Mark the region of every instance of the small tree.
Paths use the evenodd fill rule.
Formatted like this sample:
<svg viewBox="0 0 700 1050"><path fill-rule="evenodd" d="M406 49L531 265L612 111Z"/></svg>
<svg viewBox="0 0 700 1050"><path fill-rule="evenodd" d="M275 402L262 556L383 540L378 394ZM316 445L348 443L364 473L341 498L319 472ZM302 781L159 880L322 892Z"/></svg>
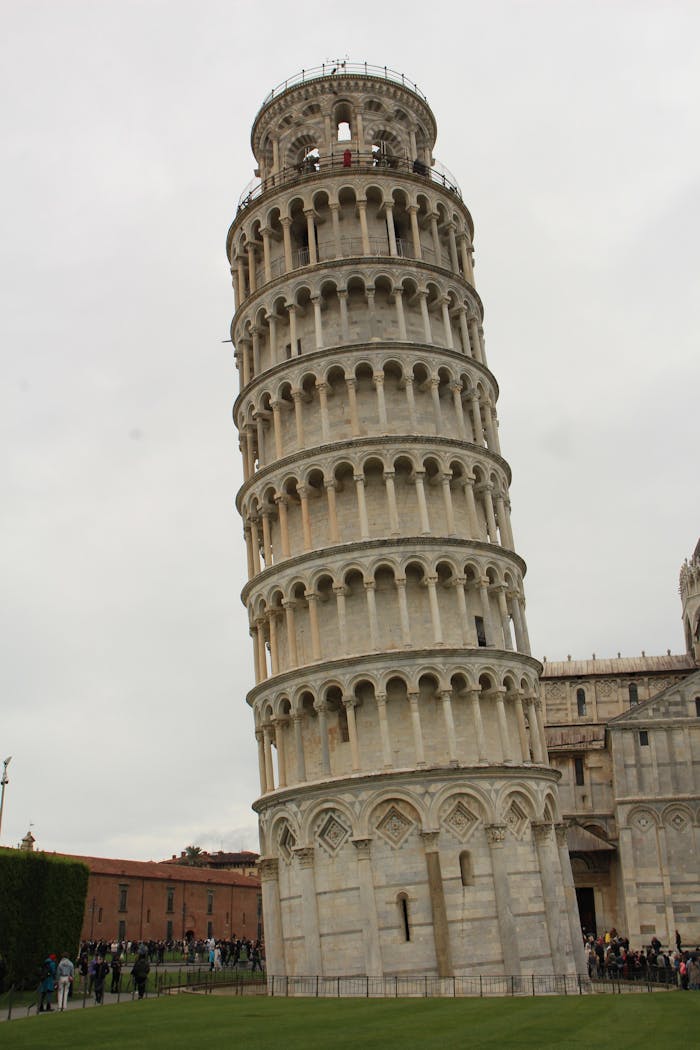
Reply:
<svg viewBox="0 0 700 1050"><path fill-rule="evenodd" d="M194 845L188 845L185 850L186 863L191 866L201 866L202 862L202 851L201 847Z"/></svg>

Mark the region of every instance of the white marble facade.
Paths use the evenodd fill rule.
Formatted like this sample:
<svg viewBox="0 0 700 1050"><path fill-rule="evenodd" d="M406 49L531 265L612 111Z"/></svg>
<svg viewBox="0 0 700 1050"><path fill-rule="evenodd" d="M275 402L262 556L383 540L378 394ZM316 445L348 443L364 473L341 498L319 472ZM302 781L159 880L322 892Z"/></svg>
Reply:
<svg viewBox="0 0 700 1050"><path fill-rule="evenodd" d="M231 329L241 387L234 406L246 479L236 499L244 524L249 577L242 594L249 613L256 684L250 693L259 755L261 862L268 970L272 974L346 975L574 973L583 969L572 876L557 794L558 774L548 763L538 679L540 665L530 654L523 583L525 564L515 548L510 516L510 468L501 453L497 414L498 385L486 359L481 301L473 283L473 223L456 182L433 158L436 121L419 89L391 71L344 67L307 73L270 94L256 116L251 138L259 179L244 192L226 242L237 307Z"/></svg>

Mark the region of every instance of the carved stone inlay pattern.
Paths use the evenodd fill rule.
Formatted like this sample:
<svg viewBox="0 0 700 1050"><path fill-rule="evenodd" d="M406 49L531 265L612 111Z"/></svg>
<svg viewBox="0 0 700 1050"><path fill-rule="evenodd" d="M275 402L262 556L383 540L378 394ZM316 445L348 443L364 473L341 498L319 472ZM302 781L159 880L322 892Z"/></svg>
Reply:
<svg viewBox="0 0 700 1050"><path fill-rule="evenodd" d="M683 813L676 811L671 814L666 823L675 830L679 832L684 831L687 827L689 822L687 818Z"/></svg>
<svg viewBox="0 0 700 1050"><path fill-rule="evenodd" d="M279 837L279 849L282 856L287 863L291 862L292 856L292 852L296 845L296 839L289 825L285 823Z"/></svg>
<svg viewBox="0 0 700 1050"><path fill-rule="evenodd" d="M350 832L341 822L334 813L329 813L322 822L317 836L319 844L332 856L336 854L349 837Z"/></svg>
<svg viewBox="0 0 700 1050"><path fill-rule="evenodd" d="M384 815L377 826L377 831L391 846L396 847L400 846L413 826L413 822L393 804Z"/></svg>
<svg viewBox="0 0 700 1050"><path fill-rule="evenodd" d="M452 807L444 818L443 823L461 842L465 842L472 832L478 823L479 819L468 807L463 801L459 800Z"/></svg>
<svg viewBox="0 0 700 1050"><path fill-rule="evenodd" d="M654 822L648 813L643 812L635 815L632 820L634 826L644 833L648 831L654 826Z"/></svg>
<svg viewBox="0 0 700 1050"><path fill-rule="evenodd" d="M505 822L508 828L515 837L521 838L525 831L528 821L527 815L517 801L513 800L505 815Z"/></svg>

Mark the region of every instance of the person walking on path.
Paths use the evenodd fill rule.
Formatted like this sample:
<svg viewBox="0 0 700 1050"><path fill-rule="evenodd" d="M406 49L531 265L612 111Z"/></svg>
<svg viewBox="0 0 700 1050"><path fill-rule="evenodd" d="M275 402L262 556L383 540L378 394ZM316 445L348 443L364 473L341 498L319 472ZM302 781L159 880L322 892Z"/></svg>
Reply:
<svg viewBox="0 0 700 1050"><path fill-rule="evenodd" d="M144 999L147 978L150 971L150 966L147 956L145 952L140 952L133 966L131 971L138 994L138 999Z"/></svg>
<svg viewBox="0 0 700 1050"><path fill-rule="evenodd" d="M95 1000L96 1004L102 1004L104 993L105 980L110 971L108 965L101 955L97 955L96 959L94 977L94 984Z"/></svg>
<svg viewBox="0 0 700 1050"><path fill-rule="evenodd" d="M74 978L74 965L66 952L63 952L56 971L58 982L57 1005L59 1010L63 1011L66 1007L70 989L72 983Z"/></svg>
<svg viewBox="0 0 700 1050"><path fill-rule="evenodd" d="M121 975L122 964L118 955L115 952L112 957L111 966L111 972L112 976L111 983L111 993L119 993L120 989Z"/></svg>
<svg viewBox="0 0 700 1050"><path fill-rule="evenodd" d="M52 1012L51 999L56 986L55 976L56 974L56 958L55 954L50 954L45 960L43 964L42 977L39 987L40 997L39 1008L39 1012Z"/></svg>

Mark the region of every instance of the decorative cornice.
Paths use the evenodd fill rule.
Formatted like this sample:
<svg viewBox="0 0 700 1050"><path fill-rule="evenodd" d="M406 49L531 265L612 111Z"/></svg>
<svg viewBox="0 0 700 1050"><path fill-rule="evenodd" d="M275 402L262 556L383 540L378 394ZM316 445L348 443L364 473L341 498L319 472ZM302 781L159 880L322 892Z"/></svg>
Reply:
<svg viewBox="0 0 700 1050"><path fill-rule="evenodd" d="M380 550L384 553L407 546L428 549L435 548L443 552L448 549L462 548L467 551L484 554L493 559L495 555L518 567L523 578L526 573L526 565L523 559L513 551L479 540L468 540L457 537L418 535L420 536L396 536L334 544L319 551L307 552L283 560L276 564L266 568L245 584L241 592L241 600L245 605L254 590L281 575L282 571L294 571L308 564L313 565L322 560L325 567L330 559L334 553L351 556L355 552L368 552L374 550Z"/></svg>
<svg viewBox="0 0 700 1050"><path fill-rule="evenodd" d="M348 789L359 791L369 788L379 793L389 785L408 786L415 784L422 787L429 781L436 782L454 781L466 787L473 781L487 781L491 783L499 779L511 781L544 781L555 784L560 780L561 774L552 768L544 766L509 766L495 764L487 766L472 767L427 766L416 769L381 770L315 781L309 781L265 794L253 802L252 809L259 814L291 802L298 804L302 797L306 800L318 800L326 798L337 798L339 793Z"/></svg>
<svg viewBox="0 0 700 1050"><path fill-rule="evenodd" d="M290 369L303 362L304 366L320 361L327 362L331 356L337 356L341 353L351 352L365 359L379 350L393 354L408 352L432 353L463 364L467 363L488 379L493 386L497 400L499 395L499 385L494 375L488 367L474 358L456 350L421 341L401 340L378 340L374 342L357 342L340 344L304 353L302 357L280 362L262 372L241 389L232 406L232 416L235 424L238 409L243 396L272 379L279 376L286 377Z"/></svg>

